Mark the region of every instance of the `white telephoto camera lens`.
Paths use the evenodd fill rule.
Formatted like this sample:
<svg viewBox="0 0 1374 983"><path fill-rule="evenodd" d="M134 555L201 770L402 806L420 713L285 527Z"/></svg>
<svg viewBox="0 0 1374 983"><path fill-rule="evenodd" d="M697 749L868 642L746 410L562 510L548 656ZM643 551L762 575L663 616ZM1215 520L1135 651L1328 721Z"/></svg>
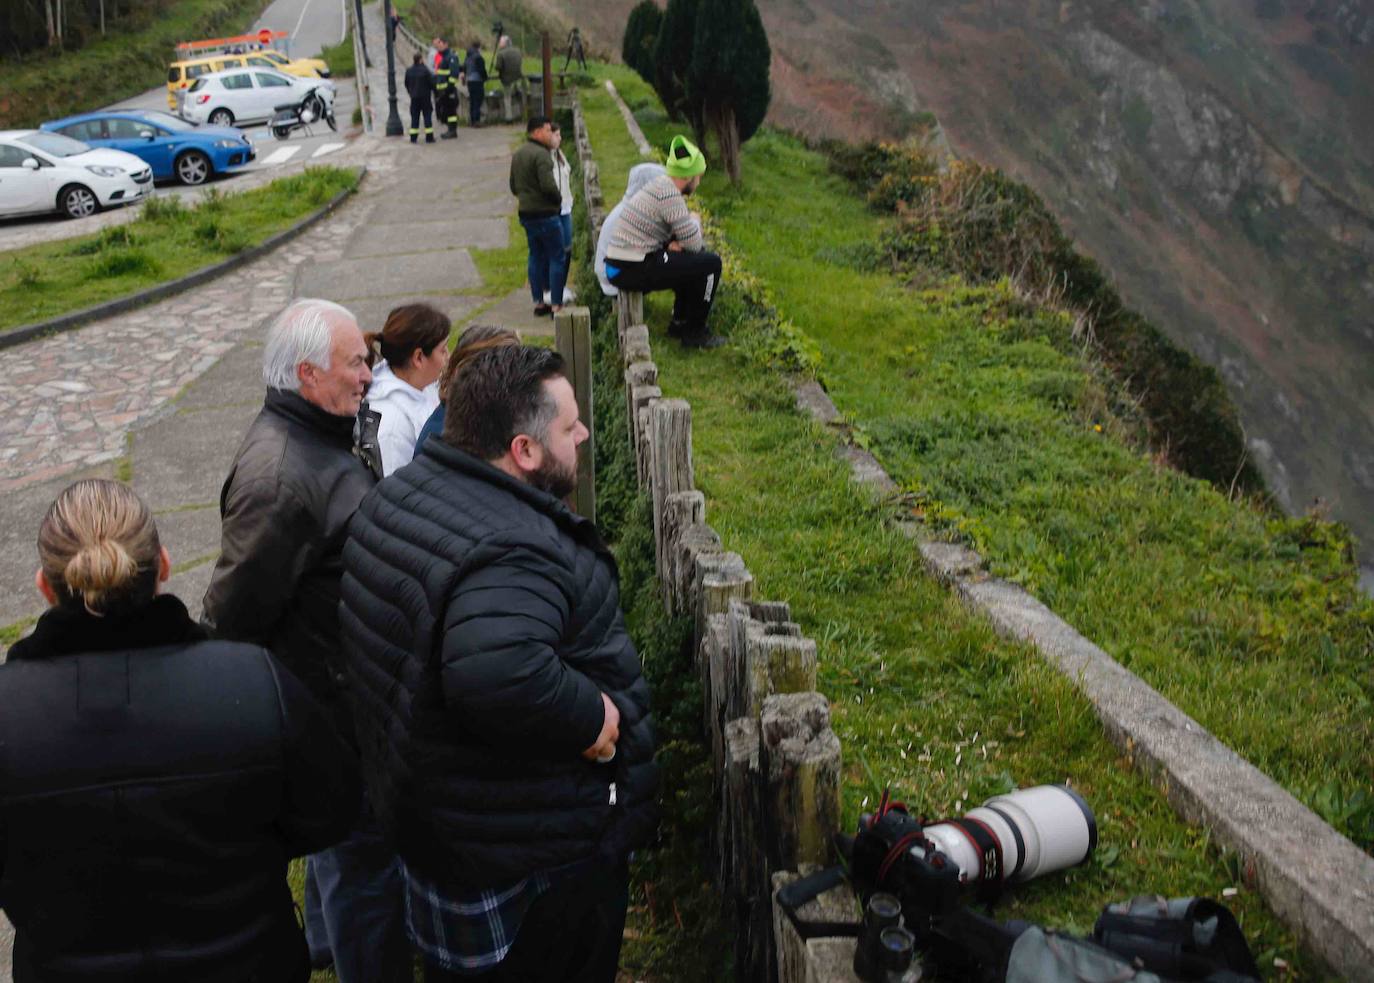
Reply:
<svg viewBox="0 0 1374 983"><path fill-rule="evenodd" d="M963 817L926 827L923 835L959 867L963 882L983 879L985 855L967 826L974 824L993 836L1000 848L1002 868L991 880L1019 882L1081 864L1090 857L1097 843L1097 829L1094 814L1082 797L1064 785L1043 785L996 796Z"/></svg>

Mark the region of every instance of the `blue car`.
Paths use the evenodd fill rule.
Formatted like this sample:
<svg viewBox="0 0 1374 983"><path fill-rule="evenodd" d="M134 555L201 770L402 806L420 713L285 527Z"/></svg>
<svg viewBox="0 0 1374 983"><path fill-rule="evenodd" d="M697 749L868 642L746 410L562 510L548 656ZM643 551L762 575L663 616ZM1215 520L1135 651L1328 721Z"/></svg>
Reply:
<svg viewBox="0 0 1374 983"><path fill-rule="evenodd" d="M151 167L155 180L177 180L186 185L201 185L213 175L245 166L256 157L255 147L239 130L231 127L198 126L162 111L130 109L87 113L43 123L41 129L60 133L92 146L122 150L141 158Z"/></svg>

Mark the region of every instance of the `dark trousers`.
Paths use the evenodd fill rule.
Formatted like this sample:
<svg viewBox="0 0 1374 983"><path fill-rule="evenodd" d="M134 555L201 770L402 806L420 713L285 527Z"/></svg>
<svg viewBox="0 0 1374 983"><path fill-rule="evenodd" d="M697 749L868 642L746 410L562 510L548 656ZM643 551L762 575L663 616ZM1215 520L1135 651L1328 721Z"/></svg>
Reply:
<svg viewBox="0 0 1374 983"><path fill-rule="evenodd" d="M604 867L555 881L528 909L506 958L496 967L479 975L463 975L426 962L425 983L449 983L475 981L495 983L613 983L616 976L628 902L628 868L623 865L609 870Z"/></svg>
<svg viewBox="0 0 1374 983"><path fill-rule="evenodd" d="M411 979L411 958L404 925L404 881L395 855L369 820L364 820L343 842L306 858L305 933L312 957L331 957L340 983L400 983Z"/></svg>
<svg viewBox="0 0 1374 983"><path fill-rule="evenodd" d="M519 219L526 233L529 253L527 269L532 297L536 305L542 304L544 291L549 290L552 305L561 306L568 273L568 256L564 249L563 228L559 215L543 218Z"/></svg>
<svg viewBox="0 0 1374 983"><path fill-rule="evenodd" d="M433 110L431 101L427 99L423 101L411 101L409 106L410 112L410 120L409 135L413 142L419 134L421 114L423 115L424 123L424 133L426 137L433 137Z"/></svg>
<svg viewBox="0 0 1374 983"><path fill-rule="evenodd" d="M452 82L443 90L435 94L435 100L437 113L442 122L452 129L456 128L458 120L457 114L458 108L458 101L456 89L456 82Z"/></svg>
<svg viewBox="0 0 1374 983"><path fill-rule="evenodd" d="M570 214L560 214L560 220L563 236L564 251L570 258L573 248L573 216Z"/></svg>
<svg viewBox="0 0 1374 983"><path fill-rule="evenodd" d="M473 82L468 82L469 100L470 104L469 109L470 125L475 126L480 125L482 108L485 96L485 82Z"/></svg>
<svg viewBox="0 0 1374 983"><path fill-rule="evenodd" d="M684 337L700 336L707 332L706 324L720 279L722 266L719 256L709 252L678 252L663 250L648 255L641 263L628 263L613 259L607 259L607 266L616 268L617 272L607 278L616 289L645 293L667 289L674 290L675 300L672 318L675 326Z"/></svg>

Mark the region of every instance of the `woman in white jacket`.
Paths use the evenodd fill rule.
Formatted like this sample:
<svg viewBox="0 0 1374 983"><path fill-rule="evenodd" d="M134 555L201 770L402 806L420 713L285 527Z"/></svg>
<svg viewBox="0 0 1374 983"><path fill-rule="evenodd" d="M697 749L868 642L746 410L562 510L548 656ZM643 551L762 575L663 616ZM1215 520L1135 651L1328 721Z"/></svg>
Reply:
<svg viewBox="0 0 1374 983"><path fill-rule="evenodd" d="M412 304L392 309L381 332L365 334L372 365L373 380L367 394L366 407L380 414L378 434L384 476L389 475L412 460L419 432L439 403L437 383L448 359L447 341L451 326L450 318L428 304Z"/></svg>
<svg viewBox="0 0 1374 983"><path fill-rule="evenodd" d="M573 221L574 195L571 174L573 168L561 149L562 136L560 125L555 122L551 124L554 141L550 149L554 165L555 180L560 192L561 204L559 217L563 233L563 243L568 262L568 269L571 269L573 242ZM574 291L565 285L563 294L565 306L574 299Z"/></svg>

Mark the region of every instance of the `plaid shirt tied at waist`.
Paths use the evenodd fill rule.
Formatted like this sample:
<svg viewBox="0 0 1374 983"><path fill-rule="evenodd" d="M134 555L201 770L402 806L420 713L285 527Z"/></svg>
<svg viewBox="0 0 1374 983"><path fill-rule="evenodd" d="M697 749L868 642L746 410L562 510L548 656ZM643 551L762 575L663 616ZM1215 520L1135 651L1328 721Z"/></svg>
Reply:
<svg viewBox="0 0 1374 983"><path fill-rule="evenodd" d="M551 885L548 876L542 872L534 874L507 888L467 891L456 891L442 887L419 876L401 863L406 882L405 909L407 931L411 940L425 958L452 972L476 974L490 970L501 962L509 951L529 907Z"/></svg>

